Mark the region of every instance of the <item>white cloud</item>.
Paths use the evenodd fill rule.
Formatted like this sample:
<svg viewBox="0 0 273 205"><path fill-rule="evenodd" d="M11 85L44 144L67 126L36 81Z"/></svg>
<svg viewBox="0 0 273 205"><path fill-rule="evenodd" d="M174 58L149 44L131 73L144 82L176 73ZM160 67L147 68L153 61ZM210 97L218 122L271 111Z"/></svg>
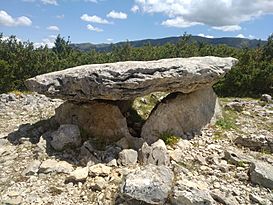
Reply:
<svg viewBox="0 0 273 205"><path fill-rule="evenodd" d="M243 38L254 39L255 37L256 36L250 35L246 36L242 34L239 34L235 37L239 38Z"/></svg>
<svg viewBox="0 0 273 205"><path fill-rule="evenodd" d="M107 41L112 42L113 42L113 39L112 38L108 38Z"/></svg>
<svg viewBox="0 0 273 205"><path fill-rule="evenodd" d="M56 18L60 19L64 19L65 15L64 17L64 14L60 14L62 15L57 15Z"/></svg>
<svg viewBox="0 0 273 205"><path fill-rule="evenodd" d="M103 30L99 28L95 27L90 24L88 24L87 27L88 30L98 32L102 32Z"/></svg>
<svg viewBox="0 0 273 205"><path fill-rule="evenodd" d="M44 4L48 4L55 5L57 6L58 5L57 0L42 0L40 1Z"/></svg>
<svg viewBox="0 0 273 205"><path fill-rule="evenodd" d="M57 0L38 0L41 2L46 5L46 4L55 5L57 6L58 4ZM23 2L27 2L32 3L38 1L36 0L22 0Z"/></svg>
<svg viewBox="0 0 273 205"><path fill-rule="evenodd" d="M139 11L139 6L138 5L134 5L131 9L132 12L135 13Z"/></svg>
<svg viewBox="0 0 273 205"><path fill-rule="evenodd" d="M178 17L182 23L187 22L186 25L195 25L198 23L210 26L223 31L239 30L241 23L252 20L260 16L273 13L273 0L217 0L217 1L213 0L135 0L135 3L143 13L161 13L167 16L175 21ZM173 24L174 26L183 27L176 24Z"/></svg>
<svg viewBox="0 0 273 205"><path fill-rule="evenodd" d="M11 37L7 36L2 36L1 40L4 41L9 39ZM21 42L23 41L19 38L15 37L16 40L20 42Z"/></svg>
<svg viewBox="0 0 273 205"><path fill-rule="evenodd" d="M122 12L117 12L113 10L107 14L108 19L109 18L120 19L127 19L127 14Z"/></svg>
<svg viewBox="0 0 273 205"><path fill-rule="evenodd" d="M41 40L43 41L34 43L34 48L45 47L47 44L48 48L50 48L54 47L55 38L53 38L50 36L47 38L45 38Z"/></svg>
<svg viewBox="0 0 273 205"><path fill-rule="evenodd" d="M98 3L98 1L96 0L85 0L85 2L87 2Z"/></svg>
<svg viewBox="0 0 273 205"><path fill-rule="evenodd" d="M33 23L32 22L29 18L25 16L20 16L22 17L15 18L9 15L6 11L2 10L0 10L0 25L8 26L12 27L10 26L29 26Z"/></svg>
<svg viewBox="0 0 273 205"><path fill-rule="evenodd" d="M169 19L168 19L162 22L162 25L169 27L172 27L185 28L197 25L202 25L202 23L197 22L193 22L185 21L183 18L179 17L175 17L177 18Z"/></svg>
<svg viewBox="0 0 273 205"><path fill-rule="evenodd" d="M201 33L199 34L198 35L198 36L208 38L214 38L214 36L210 35L206 35L202 33Z"/></svg>
<svg viewBox="0 0 273 205"><path fill-rule="evenodd" d="M84 14L80 17L81 19L82 20L88 22L96 23L101 24L109 24L109 23L106 19L102 19L101 17L95 15L91 16L87 15L89 14Z"/></svg>
<svg viewBox="0 0 273 205"><path fill-rule="evenodd" d="M60 30L58 26L49 26L48 25L47 30L55 31L59 31Z"/></svg>
<svg viewBox="0 0 273 205"><path fill-rule="evenodd" d="M235 37L240 38L244 38L246 37L242 34L239 34Z"/></svg>
<svg viewBox="0 0 273 205"><path fill-rule="evenodd" d="M242 29L239 25L226 25L228 26L213 27L212 28L217 30L226 31L224 32L238 31Z"/></svg>
<svg viewBox="0 0 273 205"><path fill-rule="evenodd" d="M49 38L53 39L51 38L56 39L57 37L57 35L49 35Z"/></svg>

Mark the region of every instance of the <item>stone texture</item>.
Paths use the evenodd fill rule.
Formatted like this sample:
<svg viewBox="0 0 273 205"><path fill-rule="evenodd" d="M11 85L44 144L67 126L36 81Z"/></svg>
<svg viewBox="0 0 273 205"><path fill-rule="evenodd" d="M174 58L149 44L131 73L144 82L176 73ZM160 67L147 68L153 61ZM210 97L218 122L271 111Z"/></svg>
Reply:
<svg viewBox="0 0 273 205"><path fill-rule="evenodd" d="M90 188L94 191L101 191L107 186L107 182L103 177L97 176L96 178L95 176L94 182L90 184Z"/></svg>
<svg viewBox="0 0 273 205"><path fill-rule="evenodd" d="M246 155L240 151L236 149L231 149L233 150L228 149L224 151L224 160L225 158L228 162L233 164L237 166L241 166L243 164L247 164L251 163L254 159Z"/></svg>
<svg viewBox="0 0 273 205"><path fill-rule="evenodd" d="M171 202L171 204L176 205L209 205L216 204L212 197L210 195L208 190L206 190L198 189L198 185L193 182L192 182L185 180L181 180L176 182L174 188L173 187L173 192L170 198Z"/></svg>
<svg viewBox="0 0 273 205"><path fill-rule="evenodd" d="M261 101L267 102L271 102L272 100L272 96L268 94L263 94L261 97Z"/></svg>
<svg viewBox="0 0 273 205"><path fill-rule="evenodd" d="M125 118L122 114L117 106L109 103L93 101L88 103L78 103L66 102L56 109L56 113L55 117L56 121L60 124L73 124L78 125L83 132L83 137L90 138L95 137L103 140L106 142L113 142L117 141L123 137L126 137L127 139L132 138L129 132L127 127L127 123Z"/></svg>
<svg viewBox="0 0 273 205"><path fill-rule="evenodd" d="M170 157L168 153L168 151L165 144L163 140L160 139L154 143L150 146L145 142L139 151L139 158L141 163L145 165L149 164L160 165L169 165L170 163Z"/></svg>
<svg viewBox="0 0 273 205"><path fill-rule="evenodd" d="M63 124L65 125L60 125L60 126L57 131L53 132L51 135L52 138L51 145L55 150L60 151L61 151L68 147L79 147L81 144L82 139L81 138L80 131L77 125L69 124Z"/></svg>
<svg viewBox="0 0 273 205"><path fill-rule="evenodd" d="M23 176L33 175L37 173L41 164L42 163L38 160L35 160L31 162L22 173Z"/></svg>
<svg viewBox="0 0 273 205"><path fill-rule="evenodd" d="M154 92L158 91L173 92L179 91L185 93L189 93L206 86L211 86L227 73L238 60L230 58L209 57L176 58L170 59L164 59L156 61L136 62L131 61L114 63L103 64L85 65L37 76L26 81L25 83L29 90L44 94L51 97L80 101L84 101L96 99L115 100L128 100Z"/></svg>
<svg viewBox="0 0 273 205"><path fill-rule="evenodd" d="M240 136L235 139L234 143L248 148L254 151L260 151L273 153L273 135L269 136L271 135L250 135L248 136Z"/></svg>
<svg viewBox="0 0 273 205"><path fill-rule="evenodd" d="M249 197L251 201L260 205L272 205L272 201L268 200L269 199L264 199L260 197L259 196L254 194L250 194Z"/></svg>
<svg viewBox="0 0 273 205"><path fill-rule="evenodd" d="M191 132L200 132L201 128L202 128L208 124L215 122L217 117L221 116L221 112L217 97L211 87L209 87L194 92L189 94L175 93L171 94L161 101L154 109L145 123L142 129L141 136L148 144L155 142L159 138L162 133L166 133L177 136L182 136L186 133Z"/></svg>
<svg viewBox="0 0 273 205"><path fill-rule="evenodd" d="M84 182L88 176L89 169L87 168L89 167L83 167L85 168L79 167L77 169L70 173L71 174L67 177L66 181L69 182L75 182L73 183L80 182Z"/></svg>
<svg viewBox="0 0 273 205"><path fill-rule="evenodd" d="M96 176L106 176L110 175L112 168L103 164L99 164L101 163L94 165L89 167L89 175L93 177Z"/></svg>
<svg viewBox="0 0 273 205"><path fill-rule="evenodd" d="M228 110L233 110L238 112L242 112L245 106L242 102L236 101L232 102L231 102L225 105L225 109Z"/></svg>
<svg viewBox="0 0 273 205"><path fill-rule="evenodd" d="M127 197L129 201L133 199L139 201L150 204L163 204L167 199L168 195L171 190L173 175L172 171L168 168L164 166L147 165L147 166L140 168L142 169L137 169L131 173L128 174L124 179L121 190L122 194Z"/></svg>
<svg viewBox="0 0 273 205"><path fill-rule="evenodd" d="M137 151L136 151L132 149L126 149L122 150L119 154L119 156L118 163L121 165L126 166L135 165L137 163L138 155Z"/></svg>
<svg viewBox="0 0 273 205"><path fill-rule="evenodd" d="M230 194L226 193L222 193L222 192L218 190L219 191L214 191L210 194L214 200L224 205L240 205L236 199L235 198L235 197Z"/></svg>
<svg viewBox="0 0 273 205"><path fill-rule="evenodd" d="M63 161L57 161L53 159L50 159L43 161L39 169L39 173L44 173L46 174L52 172L62 173L66 173L68 174L74 170L72 165L67 162Z"/></svg>
<svg viewBox="0 0 273 205"><path fill-rule="evenodd" d="M251 162L250 171L250 179L252 183L261 185L262 186L271 189L273 189L273 166L267 163L260 161L256 161L252 163Z"/></svg>

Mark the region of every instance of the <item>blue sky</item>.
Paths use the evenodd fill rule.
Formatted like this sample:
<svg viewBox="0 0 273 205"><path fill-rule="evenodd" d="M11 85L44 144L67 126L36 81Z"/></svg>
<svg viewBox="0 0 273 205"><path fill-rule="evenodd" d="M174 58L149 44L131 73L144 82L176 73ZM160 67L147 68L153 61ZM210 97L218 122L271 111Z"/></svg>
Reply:
<svg viewBox="0 0 273 205"><path fill-rule="evenodd" d="M37 46L47 44L52 45L57 34L60 34L64 37L70 36L72 42L78 42L104 43L153 38L157 38L182 35L185 31L189 34L211 37L223 37L232 36L262 39L266 39L273 31L273 0L167 0L0 0L0 32L3 32L4 36L15 35L22 40L29 40L36 43Z"/></svg>

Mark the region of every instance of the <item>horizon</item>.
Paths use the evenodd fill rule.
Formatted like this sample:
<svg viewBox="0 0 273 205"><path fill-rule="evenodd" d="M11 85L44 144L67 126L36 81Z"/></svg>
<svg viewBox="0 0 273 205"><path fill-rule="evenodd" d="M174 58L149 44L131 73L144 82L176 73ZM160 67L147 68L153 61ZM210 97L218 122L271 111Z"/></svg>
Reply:
<svg viewBox="0 0 273 205"><path fill-rule="evenodd" d="M29 41L34 42L35 46L40 46L47 45L52 47L58 33L67 39L69 35L72 43L85 43L100 44L104 43L108 44L127 41L136 41L148 39L157 39L181 36L185 33L208 38L220 38L231 37L266 40L272 32L270 26L273 21L273 1L265 0L254 0L250 2L246 0L221 0L217 2L209 0L202 0L197 2L196 0L130 0L126 1L122 0L19 0L12 0L1 3L0 12L0 25L1 31L5 37L12 35L23 41Z"/></svg>

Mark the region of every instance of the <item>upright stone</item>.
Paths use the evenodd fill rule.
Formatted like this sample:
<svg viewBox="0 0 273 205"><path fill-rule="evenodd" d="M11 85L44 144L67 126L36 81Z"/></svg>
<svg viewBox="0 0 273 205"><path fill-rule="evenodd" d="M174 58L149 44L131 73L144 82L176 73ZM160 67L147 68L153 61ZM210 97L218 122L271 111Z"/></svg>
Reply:
<svg viewBox="0 0 273 205"><path fill-rule="evenodd" d="M205 126L210 123L214 123L217 117L221 116L221 110L218 101L217 97L211 87L209 87L187 94L179 93L175 93L171 94L164 99L156 106L143 126L141 135L144 140L150 144L158 140L162 133L166 133L177 136L182 136L188 132L198 132Z"/></svg>
<svg viewBox="0 0 273 205"><path fill-rule="evenodd" d="M117 141L123 137L125 137L130 140L131 136L128 130L127 123L125 118L119 110L118 106L102 102L92 101L91 102L81 103L66 102L56 109L56 113L55 117L57 122L60 124L73 124L78 125L82 132L83 137L95 137L110 143L111 142Z"/></svg>

